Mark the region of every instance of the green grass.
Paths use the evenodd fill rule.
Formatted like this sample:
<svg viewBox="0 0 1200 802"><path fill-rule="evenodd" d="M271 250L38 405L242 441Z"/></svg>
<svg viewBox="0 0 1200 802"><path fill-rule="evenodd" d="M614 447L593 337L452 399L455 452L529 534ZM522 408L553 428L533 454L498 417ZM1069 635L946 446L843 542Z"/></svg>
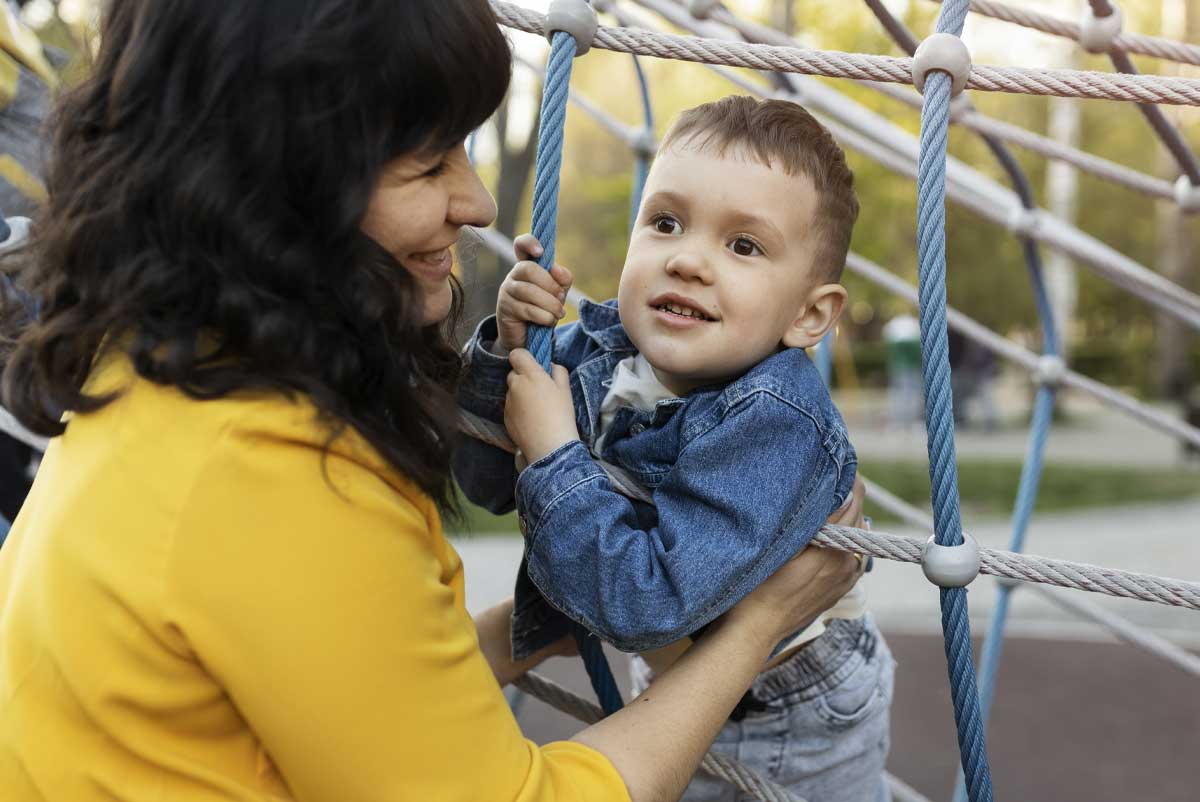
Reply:
<svg viewBox="0 0 1200 802"><path fill-rule="evenodd" d="M1044 469L1034 510L1044 512L1172 501L1200 496L1200 473L1195 470L1149 469L1134 467L1111 467L1090 465L1048 464ZM1010 515L1015 502L1021 469L1021 463L1005 461L971 461L959 463L959 488L964 517L1001 517ZM928 509L930 486L926 464L909 461L883 461L867 460L860 464L862 474L909 502ZM887 521L895 518L872 506L868 496L868 511L876 520Z"/></svg>
<svg viewBox="0 0 1200 802"><path fill-rule="evenodd" d="M1200 472L1195 470L1147 469L1132 467L1079 466L1064 464L1050 464L1045 467L1035 510L1043 512L1173 501L1200 496ZM1003 517L1011 515L1021 470L1021 463L1004 461L972 461L959 463L959 482L964 518ZM860 466L861 472L878 484L917 506L927 509L930 489L927 467L923 462L866 460ZM497 517L468 504L462 524L448 524L448 529L457 534L506 533L517 534L516 514ZM866 511L878 522L889 522L897 519L872 504L868 498Z"/></svg>

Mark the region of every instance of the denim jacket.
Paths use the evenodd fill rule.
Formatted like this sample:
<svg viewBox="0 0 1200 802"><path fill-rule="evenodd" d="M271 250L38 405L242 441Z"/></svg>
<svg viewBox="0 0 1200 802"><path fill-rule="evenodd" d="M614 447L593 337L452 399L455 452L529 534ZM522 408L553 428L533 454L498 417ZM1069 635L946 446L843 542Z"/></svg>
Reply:
<svg viewBox="0 0 1200 802"><path fill-rule="evenodd" d="M518 576L513 621L513 653L519 660L569 631L563 612L623 651L647 651L694 633L734 605L802 548L852 491L857 459L842 421L816 369L802 349L788 349L772 355L735 380L658 402L652 411L619 409L599 456L633 473L653 494L655 506L636 502L616 492L586 446L595 442L601 405L617 364L637 352L619 320L615 300L600 304L581 303L579 321L556 329L554 361L568 369L580 441L569 442L517 474L512 455L474 440L462 443L454 458L454 474L468 499L498 514L518 509L525 541L525 562ZM465 410L502 424L509 362L487 350L497 335L494 317L482 322L466 348L459 402Z"/></svg>

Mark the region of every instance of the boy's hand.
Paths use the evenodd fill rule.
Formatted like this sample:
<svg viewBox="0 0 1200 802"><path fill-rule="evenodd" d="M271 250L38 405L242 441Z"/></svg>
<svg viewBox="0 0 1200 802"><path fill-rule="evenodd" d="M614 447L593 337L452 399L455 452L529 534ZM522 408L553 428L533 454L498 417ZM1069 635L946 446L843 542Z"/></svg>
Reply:
<svg viewBox="0 0 1200 802"><path fill-rule="evenodd" d="M559 365L552 365L553 377L547 374L529 352L523 349L516 349L508 356L513 370L508 374L508 393L505 406L505 425L510 436L521 450L529 463L535 462L570 441L579 439L570 389L567 370Z"/></svg>
<svg viewBox="0 0 1200 802"><path fill-rule="evenodd" d="M560 265L554 265L548 272L532 260L543 254L543 248L531 234L523 234L514 241L514 252L518 261L500 287L496 307L498 335L492 351L501 356L507 356L512 350L526 347L527 326L531 323L552 327L565 315L564 301L572 282L571 272Z"/></svg>

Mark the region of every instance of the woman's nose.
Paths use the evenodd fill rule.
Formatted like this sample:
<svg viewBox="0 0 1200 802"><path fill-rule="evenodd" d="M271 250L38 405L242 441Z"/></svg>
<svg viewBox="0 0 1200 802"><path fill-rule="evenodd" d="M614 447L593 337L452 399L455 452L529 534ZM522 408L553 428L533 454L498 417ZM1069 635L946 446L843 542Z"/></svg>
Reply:
<svg viewBox="0 0 1200 802"><path fill-rule="evenodd" d="M711 271L707 260L698 253L691 251L681 251L671 256L667 262L666 267L668 274L685 281L699 281L706 284L711 283Z"/></svg>
<svg viewBox="0 0 1200 802"><path fill-rule="evenodd" d="M497 215L496 203L480 179L473 166L464 157L464 167L457 172L458 178L452 191L452 195L448 209L448 222L457 226L469 225L479 227L486 227L494 221Z"/></svg>

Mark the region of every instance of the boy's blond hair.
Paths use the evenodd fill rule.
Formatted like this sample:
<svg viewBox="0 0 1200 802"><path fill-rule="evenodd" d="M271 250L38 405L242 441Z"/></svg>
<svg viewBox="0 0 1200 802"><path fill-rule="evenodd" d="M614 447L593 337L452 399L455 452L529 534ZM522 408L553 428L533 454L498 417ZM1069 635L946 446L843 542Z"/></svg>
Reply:
<svg viewBox="0 0 1200 802"><path fill-rule="evenodd" d="M676 120L664 138L662 148L677 143L688 143L723 154L731 147L741 147L752 157L770 167L780 168L789 175L806 177L812 181L818 196L813 230L818 238L813 269L822 281L837 282L841 276L859 206L853 187L853 175L846 162L844 153L827 129L800 105L782 100L764 100L734 95L686 110Z"/></svg>

